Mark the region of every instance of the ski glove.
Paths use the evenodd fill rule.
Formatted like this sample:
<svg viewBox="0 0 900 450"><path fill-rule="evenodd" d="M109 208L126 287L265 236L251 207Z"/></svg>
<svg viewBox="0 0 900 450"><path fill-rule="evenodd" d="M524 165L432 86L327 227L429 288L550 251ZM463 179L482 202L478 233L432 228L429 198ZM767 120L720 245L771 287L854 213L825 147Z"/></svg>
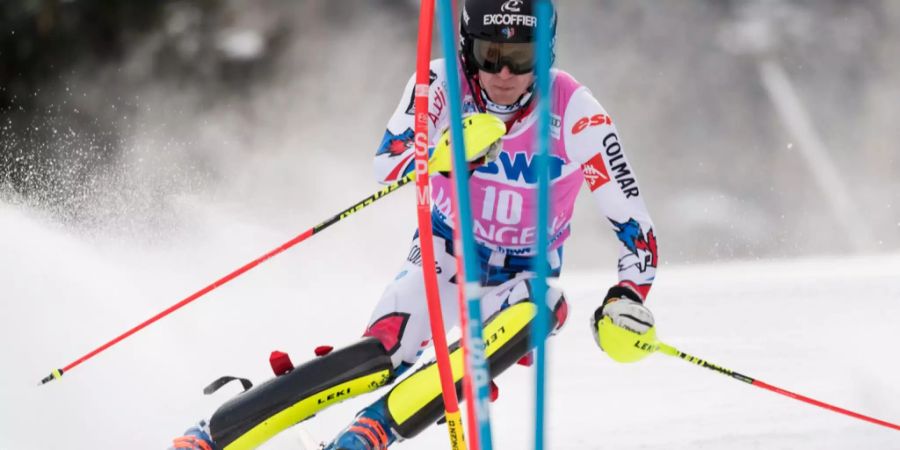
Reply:
<svg viewBox="0 0 900 450"><path fill-rule="evenodd" d="M614 360L620 362L636 362L647 356L656 349L656 341L653 315L643 304L641 298L633 291L626 287L617 285L610 289L601 307L596 310L591 321L593 335L600 348Z"/></svg>
<svg viewBox="0 0 900 450"><path fill-rule="evenodd" d="M506 126L499 118L487 113L478 113L463 118L463 136L465 143L466 159L469 164L470 171L495 160L502 148L501 139L506 133ZM429 172L433 174L437 172L444 174L451 172L452 167L451 133L449 129L443 132L436 146L431 152L429 159Z"/></svg>

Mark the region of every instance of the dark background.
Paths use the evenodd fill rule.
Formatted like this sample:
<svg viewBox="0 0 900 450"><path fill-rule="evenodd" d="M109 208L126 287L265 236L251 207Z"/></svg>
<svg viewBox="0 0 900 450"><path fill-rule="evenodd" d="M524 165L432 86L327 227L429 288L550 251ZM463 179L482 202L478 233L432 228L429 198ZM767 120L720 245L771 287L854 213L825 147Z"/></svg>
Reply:
<svg viewBox="0 0 900 450"><path fill-rule="evenodd" d="M226 198L263 210L302 208L325 202L333 212L376 188L368 178L370 158L414 64L418 4L412 1L141 0L6 0L0 7L0 200L41 210L70 226L108 233L173 227L171 198L193 194L216 201ZM807 254L885 251L900 248L900 128L895 123L900 95L900 3L890 0L696 0L685 2L630 0L560 1L558 64L589 87L616 120L659 232L665 262L697 262L728 258L788 257ZM826 162L837 169L822 184L801 152L803 145L779 111L760 69L766 64L783 72L796 93ZM594 212L578 212L574 239L592 239L586 229L606 226ZM593 253L576 244L568 254L577 261L588 262ZM851 209L835 207L842 191L851 199ZM314 187L321 194L311 198L301 194Z"/></svg>

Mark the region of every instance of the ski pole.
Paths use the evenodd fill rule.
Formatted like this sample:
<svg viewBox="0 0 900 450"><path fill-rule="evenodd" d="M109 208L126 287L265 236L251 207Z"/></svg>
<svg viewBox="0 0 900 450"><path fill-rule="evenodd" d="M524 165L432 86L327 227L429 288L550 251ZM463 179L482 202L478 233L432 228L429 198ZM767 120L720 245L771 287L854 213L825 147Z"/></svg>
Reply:
<svg viewBox="0 0 900 450"><path fill-rule="evenodd" d="M658 340L655 345L638 341L634 343L636 347L659 351L667 355L672 356L693 364L710 369L716 372L751 385L764 389L816 406L835 412L896 430L900 431L900 425L891 423L864 415L814 399L780 388L720 366L681 351Z"/></svg>
<svg viewBox="0 0 900 450"><path fill-rule="evenodd" d="M136 326L102 345L60 369L56 369L40 381L39 385L45 384L55 379L61 378L63 374L137 332L239 276L271 258L298 244L315 234L357 212L415 179L415 172L412 172L393 184L387 186L311 228L263 255L217 280Z"/></svg>

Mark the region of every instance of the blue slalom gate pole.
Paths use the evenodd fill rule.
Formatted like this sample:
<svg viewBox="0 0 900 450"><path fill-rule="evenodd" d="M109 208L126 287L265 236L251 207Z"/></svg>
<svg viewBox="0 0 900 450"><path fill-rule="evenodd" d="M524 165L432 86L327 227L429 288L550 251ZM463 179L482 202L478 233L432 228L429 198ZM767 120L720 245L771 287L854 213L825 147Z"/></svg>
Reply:
<svg viewBox="0 0 900 450"><path fill-rule="evenodd" d="M546 305L548 266L547 248L549 244L548 227L550 188L549 170L550 120L550 29L552 17L552 7L549 0L538 0L535 6L537 21L536 46L537 108L538 114L535 165L538 176L537 194L537 218L536 222L537 250L533 263L536 276L534 286L534 300L538 307L532 335L532 343L535 350L535 410L534 449L543 450L545 441L545 396L546 374L546 337L548 333L548 309Z"/></svg>
<svg viewBox="0 0 900 450"><path fill-rule="evenodd" d="M481 316L479 270L474 239L472 231L472 218L468 174L462 125L462 111L460 82L457 56L456 33L452 4L452 0L438 0L438 11L441 35L446 66L453 156L452 163L455 186L459 234L462 245L463 262L467 311L466 337L469 346L468 363L476 399L466 399L476 403L475 412L477 427L477 442L481 450L492 450L492 440L489 411L490 395L489 381L490 377L485 357L485 347L482 333L483 321Z"/></svg>

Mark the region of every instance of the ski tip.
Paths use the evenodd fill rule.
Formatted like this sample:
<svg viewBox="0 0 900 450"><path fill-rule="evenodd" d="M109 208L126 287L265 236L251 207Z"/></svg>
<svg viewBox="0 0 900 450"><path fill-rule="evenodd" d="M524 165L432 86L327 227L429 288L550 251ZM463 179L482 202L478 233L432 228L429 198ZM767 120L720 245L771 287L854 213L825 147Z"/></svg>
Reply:
<svg viewBox="0 0 900 450"><path fill-rule="evenodd" d="M53 380L61 378L63 374L63 370L61 369L54 369L50 374L42 379L38 384L38 386L40 386L48 383Z"/></svg>

